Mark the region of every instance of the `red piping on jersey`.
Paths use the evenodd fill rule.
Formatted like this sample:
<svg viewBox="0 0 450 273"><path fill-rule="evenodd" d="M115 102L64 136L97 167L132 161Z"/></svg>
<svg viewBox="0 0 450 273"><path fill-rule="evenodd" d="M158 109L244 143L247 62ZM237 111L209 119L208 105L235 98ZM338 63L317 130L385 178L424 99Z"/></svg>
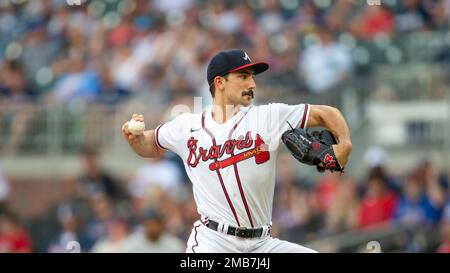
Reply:
<svg viewBox="0 0 450 273"><path fill-rule="evenodd" d="M304 129L304 126L306 122L306 118L309 110L309 104L305 104L305 108L303 116L301 123L300 128Z"/></svg>
<svg viewBox="0 0 450 273"><path fill-rule="evenodd" d="M162 146L159 142L158 135L160 127L164 125L166 123L164 123L160 125L156 128L155 133L155 137L156 143L159 147L163 149L168 150L168 149Z"/></svg>
<svg viewBox="0 0 450 273"><path fill-rule="evenodd" d="M216 170L217 175L218 177L224 193L228 203L232 211L238 225L240 228L240 224L235 210L233 206L229 197L223 181L219 170ZM204 113L203 111L201 123L202 121L202 127L212 139L213 145L216 145L216 141L213 134L206 128L205 123L205 111ZM217 162L217 160L215 157L214 161Z"/></svg>
<svg viewBox="0 0 450 273"><path fill-rule="evenodd" d="M196 245L193 245L192 248L193 253L195 253L194 248L195 246L196 248L199 244L197 240L197 233L198 235L197 228L201 225L199 224L195 226L194 231L195 229L195 234L194 239L196 243Z"/></svg>
<svg viewBox="0 0 450 273"><path fill-rule="evenodd" d="M203 220L201 218L200 221L203 225L207 225L209 221L209 218L207 217L205 217L205 221L201 221Z"/></svg>
<svg viewBox="0 0 450 273"><path fill-rule="evenodd" d="M241 183L238 170L237 168L237 164L233 162L235 176L243 203L252 228L254 227L252 219L250 212L245 196ZM241 118L233 127L230 131L229 134L228 139L230 140L232 134L242 120L248 112L248 110ZM234 151L231 151L231 156L234 156Z"/></svg>

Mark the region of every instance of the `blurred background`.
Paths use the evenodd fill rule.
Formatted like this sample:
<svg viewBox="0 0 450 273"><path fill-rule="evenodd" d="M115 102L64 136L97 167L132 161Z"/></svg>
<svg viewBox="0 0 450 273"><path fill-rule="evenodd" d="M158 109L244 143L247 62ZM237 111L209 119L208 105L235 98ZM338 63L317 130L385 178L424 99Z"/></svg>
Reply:
<svg viewBox="0 0 450 273"><path fill-rule="evenodd" d="M283 148L279 157L273 214L273 236L311 247L323 252L367 252L366 244L371 241L379 241L382 252L450 252L450 30L450 0L382 0L378 1L348 0L248 0L243 1L189 0L0 0L0 252L67 252L69 241L78 241L82 252L183 252L194 221L198 219L190 183L177 156L170 153L158 160L146 160L135 155L122 138L120 127L134 113L144 113L148 129L174 117L173 105L186 105L192 108L195 97L202 97L204 107L211 101L205 76L208 59L219 50L238 47L246 50L253 59L270 62L271 70L257 77L256 105L271 102L326 104L338 107L346 117L352 133L353 152L345 175L317 174L314 168L299 165Z"/></svg>

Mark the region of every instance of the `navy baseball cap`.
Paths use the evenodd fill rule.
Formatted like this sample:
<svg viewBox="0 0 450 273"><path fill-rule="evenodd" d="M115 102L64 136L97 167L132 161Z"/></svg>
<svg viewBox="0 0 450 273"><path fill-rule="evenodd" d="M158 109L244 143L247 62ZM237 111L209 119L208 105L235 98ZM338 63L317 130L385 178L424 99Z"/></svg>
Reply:
<svg viewBox="0 0 450 273"><path fill-rule="evenodd" d="M221 51L213 57L208 65L207 72L207 78L209 86L213 83L215 76L223 76L229 73L235 72L248 67L252 67L254 70L254 74L258 74L266 71L269 67L268 63L262 62L258 62L252 63L250 58L246 52L240 49L229 49L231 50Z"/></svg>

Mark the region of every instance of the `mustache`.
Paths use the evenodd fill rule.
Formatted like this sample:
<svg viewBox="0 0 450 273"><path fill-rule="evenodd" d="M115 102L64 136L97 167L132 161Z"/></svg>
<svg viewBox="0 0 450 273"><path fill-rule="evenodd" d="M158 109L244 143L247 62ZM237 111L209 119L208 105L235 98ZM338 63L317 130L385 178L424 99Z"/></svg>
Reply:
<svg viewBox="0 0 450 273"><path fill-rule="evenodd" d="M254 91L252 90L246 90L242 92L242 96L244 96L248 95L252 97L253 99L254 97Z"/></svg>

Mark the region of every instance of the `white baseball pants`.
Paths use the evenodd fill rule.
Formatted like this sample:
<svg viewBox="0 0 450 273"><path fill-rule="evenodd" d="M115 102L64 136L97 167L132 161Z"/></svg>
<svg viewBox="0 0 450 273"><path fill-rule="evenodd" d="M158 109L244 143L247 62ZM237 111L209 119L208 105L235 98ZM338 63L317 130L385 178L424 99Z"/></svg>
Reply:
<svg viewBox="0 0 450 273"><path fill-rule="evenodd" d="M273 238L268 234L258 238L242 238L232 235L225 234L211 229L206 226L199 220L194 223L192 231L187 243L186 253L317 253L317 251L286 241Z"/></svg>

